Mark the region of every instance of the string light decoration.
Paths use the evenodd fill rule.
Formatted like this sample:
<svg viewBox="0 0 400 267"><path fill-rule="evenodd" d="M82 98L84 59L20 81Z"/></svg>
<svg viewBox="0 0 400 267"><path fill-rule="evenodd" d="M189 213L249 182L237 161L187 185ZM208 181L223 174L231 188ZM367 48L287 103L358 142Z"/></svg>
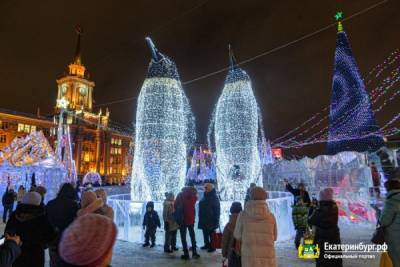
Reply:
<svg viewBox="0 0 400 267"><path fill-rule="evenodd" d="M147 77L142 86L138 99L136 116L135 147L131 186L131 199L141 201L153 200L158 201L164 199L164 192L177 192L184 186L187 166L187 153L195 138L195 125L189 102L182 88L178 72L175 63L157 50L150 38L145 38L152 54L152 59L149 65Z"/></svg>
<svg viewBox="0 0 400 267"><path fill-rule="evenodd" d="M328 144L327 143L328 154L336 154L343 151L355 151L359 152L370 151L374 151L383 145L383 136L377 123L359 70L352 53L347 36L343 29L341 21L343 15L339 11L335 17L338 22L338 29L336 45L334 71L330 110L329 119ZM362 103L360 107L352 115L349 119L339 124L336 121L346 112L359 104ZM375 133L371 135L365 135L362 137L360 133L367 133ZM351 138L347 139L346 136L352 137L357 136L361 138Z"/></svg>
<svg viewBox="0 0 400 267"><path fill-rule="evenodd" d="M253 92L251 82L247 73L237 66L231 49L229 46L230 58L230 67L221 96L218 100L212 121L213 125L210 128L214 130L216 154L217 179L220 189L222 200L236 200L243 199L247 189L251 183L255 182L260 184L261 165L258 147L259 135L261 128L259 124L258 106Z"/></svg>

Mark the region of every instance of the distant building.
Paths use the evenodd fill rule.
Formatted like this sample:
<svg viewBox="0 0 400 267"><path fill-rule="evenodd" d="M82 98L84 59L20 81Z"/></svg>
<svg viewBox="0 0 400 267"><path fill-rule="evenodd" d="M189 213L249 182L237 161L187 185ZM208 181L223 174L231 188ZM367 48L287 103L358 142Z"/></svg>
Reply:
<svg viewBox="0 0 400 267"><path fill-rule="evenodd" d="M78 30L78 38L76 50L73 62L69 64L67 74L57 80L58 89L57 100L66 99L69 103L65 114L65 119L70 128L74 157L78 175L80 178L88 172L99 172L106 183L119 183L124 182L125 178L130 177L133 158L132 152L133 140L133 133L130 129L123 127L114 127L109 119L110 113L108 109L104 112L100 109L95 113L93 110L93 91L95 83L91 81L85 67L82 63L80 49L81 34ZM35 115L0 109L0 149L8 146L15 137L23 136L33 131L42 131L48 139L51 145L55 146L57 141L56 132L58 117L60 113L55 104L55 112L54 116L48 117L43 117L38 114Z"/></svg>

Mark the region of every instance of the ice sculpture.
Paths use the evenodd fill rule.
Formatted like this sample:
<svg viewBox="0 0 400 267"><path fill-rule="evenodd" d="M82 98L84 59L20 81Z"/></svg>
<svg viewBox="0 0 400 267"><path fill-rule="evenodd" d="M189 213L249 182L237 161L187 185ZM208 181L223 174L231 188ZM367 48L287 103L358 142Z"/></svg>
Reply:
<svg viewBox="0 0 400 267"><path fill-rule="evenodd" d="M187 151L190 147L195 135L194 120L190 109L189 102L182 88L178 72L175 63L169 58L158 51L152 42L150 38L145 38L152 54L152 59L149 65L147 76L143 84L138 98L136 118L135 153L131 185L131 196L133 200L160 200L164 198L164 193L168 191L176 193L184 186L186 171Z"/></svg>
<svg viewBox="0 0 400 267"><path fill-rule="evenodd" d="M252 181L261 185L261 168L260 157L258 147L259 133L262 128L258 126L260 121L257 102L253 93L250 79L245 71L239 68L230 49L230 68L225 81L225 85L216 106L214 118L214 131L216 155L217 178L222 198L228 200L239 200L244 198L247 189Z"/></svg>

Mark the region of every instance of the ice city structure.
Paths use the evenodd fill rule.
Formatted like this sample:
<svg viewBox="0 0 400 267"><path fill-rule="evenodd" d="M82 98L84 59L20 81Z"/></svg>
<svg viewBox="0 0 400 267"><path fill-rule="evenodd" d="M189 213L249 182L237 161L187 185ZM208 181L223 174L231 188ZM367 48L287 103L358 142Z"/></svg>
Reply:
<svg viewBox="0 0 400 267"><path fill-rule="evenodd" d="M185 184L187 153L195 134L194 121L188 100L182 88L177 69L175 63L168 57L160 53L149 38L145 38L152 54L152 59L148 68L147 77L144 82L139 95L137 104L136 121L135 147L132 178L131 183L131 199L143 201L148 200L158 201L163 200L165 191L177 194Z"/></svg>

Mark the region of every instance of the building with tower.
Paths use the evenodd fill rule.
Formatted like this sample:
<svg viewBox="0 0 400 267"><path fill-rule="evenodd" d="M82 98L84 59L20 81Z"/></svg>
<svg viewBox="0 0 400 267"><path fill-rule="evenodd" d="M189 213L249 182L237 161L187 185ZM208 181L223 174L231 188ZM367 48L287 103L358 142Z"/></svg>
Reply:
<svg viewBox="0 0 400 267"><path fill-rule="evenodd" d="M0 150L8 146L14 138L25 135L31 132L42 130L52 146L57 147L57 124L60 114L63 114L63 121L69 125L72 149L78 176L82 177L88 172L97 172L102 176L104 181L110 183L122 183L126 177L130 177L133 158L132 148L133 144L133 131L129 128L114 124L110 120L110 113L107 108L104 112L101 108L95 111L93 105L93 94L95 83L91 81L86 68L82 62L81 53L81 41L82 33L81 29L77 27L77 44L73 60L68 66L65 75L56 80L58 90L54 110L54 115L45 117L41 116L0 109ZM61 113L57 103L62 100L67 103L65 111Z"/></svg>

